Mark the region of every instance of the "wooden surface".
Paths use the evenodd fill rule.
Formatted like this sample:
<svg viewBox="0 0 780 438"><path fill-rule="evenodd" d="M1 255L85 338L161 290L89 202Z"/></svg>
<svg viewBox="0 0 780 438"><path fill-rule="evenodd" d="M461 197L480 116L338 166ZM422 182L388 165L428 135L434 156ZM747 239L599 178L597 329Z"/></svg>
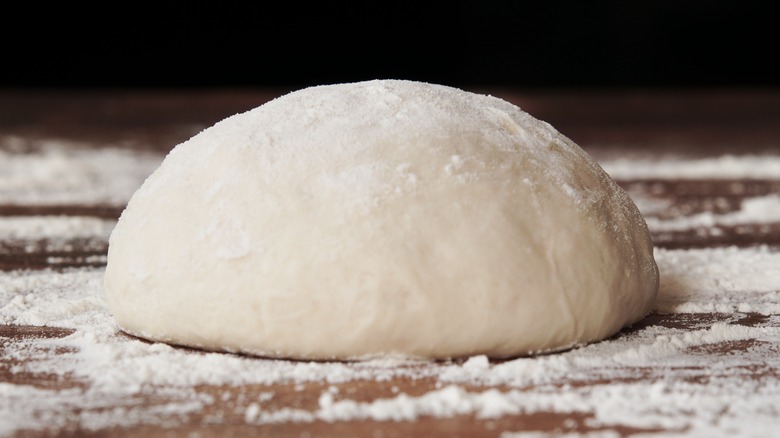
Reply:
<svg viewBox="0 0 780 438"><path fill-rule="evenodd" d="M680 396L718 391L711 400L737 404L753 388L769 401L754 424L749 413L741 415L723 410L705 415L692 405L689 424L672 414L655 412L660 418L654 424L629 418L608 421L592 406L577 410L555 408L513 411L483 419L473 411L450 415L422 414L411 420L378 419L367 414L360 418L259 421L252 403L263 412L280 412L288 407L314 413L327 390L336 398L369 403L382 399L398 399L399 393L418 398L445 387L443 374L464 365L463 361L423 364L425 372L416 376L389 373L391 377L285 383L282 379L254 384L192 383L192 394L210 397L198 409L160 422L161 414L149 420L89 422L90 414L128 414L126 401L96 399L94 403L72 406L41 402L34 426L15 418L14 402L34 407L35 400L13 401L14 388L36 388L52 397L75 388L87 397L95 376L39 373L34 365L42 360L37 340L66 339L80 328L15 323L13 307L0 301L5 322L0 329L0 423L8 434L25 436L451 436L522 436L522 432L601 436L661 435L710 436L719 430L725 436L780 436L780 419L774 433L770 417L780 415L780 368L777 361L766 360L780 353L780 342L773 334L780 321L770 302L761 308L726 309L714 307L712 311L656 312L613 338L614 348L635 348L655 333L696 333L724 325L769 330L764 337L751 335L684 345L663 360L635 360L613 375L595 367L568 365L571 372L543 381L460 382L459 386L475 393L491 390L525 392L529 397L562 395L584 388L592 390L664 383L664 389ZM776 90L659 90L565 91L477 90L507 98L538 118L548 121L602 162L619 159L684 161L729 155L763 155L780 158L780 93ZM66 146L98 150L109 147L161 156L179 142L226 116L255 107L286 90L202 90L198 91L132 90L8 90L0 92L0 150L9 156L36 155L44 141L66 141ZM703 212L721 216L739 210L745 199L780 194L780 175L715 176L619 177L618 182L634 197L663 206L646 212L657 220L691 218ZM74 269L101 270L108 242L99 238L75 238L67 245L48 245L47 238L28 237L0 240L0 278L36 271L56 273ZM653 229L653 241L659 250L762 248L767 257L780 253L780 221L725 223L701 227ZM0 219L20 218L85 217L116 220L124 205L120 202L67 203L31 200L7 195L14 188L0 187ZM165 404L151 380L147 389L138 392L132 403L136 409ZM719 265L724 277L712 284L728 284L733 271ZM46 355L68 355L67 349L48 349ZM625 399L621 404L642 406L643 400ZM183 354L197 358L202 352L180 349ZM695 366L677 359L696 357ZM719 299L729 300L726 286ZM677 421L664 423L664 414ZM526 360L553 361L549 357ZM717 383L729 378L729 386Z"/></svg>

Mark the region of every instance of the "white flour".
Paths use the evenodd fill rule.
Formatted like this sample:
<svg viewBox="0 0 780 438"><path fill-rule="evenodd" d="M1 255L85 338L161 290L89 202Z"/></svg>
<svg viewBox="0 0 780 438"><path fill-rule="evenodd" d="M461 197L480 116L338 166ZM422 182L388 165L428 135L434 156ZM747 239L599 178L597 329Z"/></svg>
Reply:
<svg viewBox="0 0 780 438"><path fill-rule="evenodd" d="M724 155L712 157L704 157L697 159L635 159L619 158L602 161L601 165L613 178L626 180L651 178L666 179L704 179L708 178L719 179L739 179L743 178L772 179L780 179L780 158L776 155Z"/></svg>
<svg viewBox="0 0 780 438"><path fill-rule="evenodd" d="M763 224L780 223L780 195L776 194L745 198L740 205L740 209L732 212L718 214L708 211L686 216L681 216L665 219L649 216L645 217L648 227L654 231L679 231L698 228L711 228L725 226L734 226L746 224ZM646 206L640 202L636 204L641 209Z"/></svg>
<svg viewBox="0 0 780 438"><path fill-rule="evenodd" d="M22 154L7 152L15 150L15 144L25 141L17 137L0 137L0 204L34 205L39 204L99 204L124 205L143 181L162 162L162 155L151 153L142 153L118 147L84 148L78 145L54 140L36 142L33 152Z"/></svg>
<svg viewBox="0 0 780 438"><path fill-rule="evenodd" d="M91 217L67 216L18 216L6 217L0 216L0 241L49 239L54 240L61 240L81 238L98 238L107 239L116 223L116 220L103 219Z"/></svg>
<svg viewBox="0 0 780 438"><path fill-rule="evenodd" d="M235 387L242 385L269 385L257 398L238 405L240 417L248 424L359 420L404 421L428 416L449 417L466 414L485 419L538 412L575 413L587 416L587 425L594 429L621 426L678 430L680 436L776 436L780 404L780 252L767 246L686 250L655 249L662 280L656 312L689 315L693 328L681 329L658 324L562 353L493 363L479 355L461 363L436 363L390 360L350 363L271 360L218 353L194 352L161 344L151 344L119 334L102 296L102 267L56 271L16 271L0 273L0 325L59 327L74 330L65 337L44 339L21 336L0 339L3 359L15 361L9 372L65 376L84 385L58 389L0 382L0 437L25 429L53 429L76 422L83 430L143 424L172 425L203 409L225 400L194 389L200 385ZM47 144L35 159L0 153L0 203L124 203L161 157L136 158L119 151L67 152ZM81 217L0 217L0 240L91 237L106 240L114 221ZM614 175L663 177L700 176L741 177L748 163L777 177L780 158L729 158L683 163L670 174L665 170L670 163L643 163L631 172L619 161L604 164ZM708 226L714 223L777 222L780 205L776 197L767 195L735 212L713 216L712 222L695 217L650 221L650 227L659 230ZM433 379L438 388L418 396L401 392L373 401L356 401L338 385L361 379L385 381L398 377ZM314 408L273 408L274 385L307 383L327 382ZM70 165L77 169L63 191L57 180ZM750 328L736 323L748 314L765 316ZM724 314L720 320L696 319L714 312ZM505 438L544 435L506 432ZM743 349L727 347L745 340L749 354ZM595 432L586 436L616 436L610 432ZM161 403L142 403L152 397ZM707 352L708 347L725 353Z"/></svg>

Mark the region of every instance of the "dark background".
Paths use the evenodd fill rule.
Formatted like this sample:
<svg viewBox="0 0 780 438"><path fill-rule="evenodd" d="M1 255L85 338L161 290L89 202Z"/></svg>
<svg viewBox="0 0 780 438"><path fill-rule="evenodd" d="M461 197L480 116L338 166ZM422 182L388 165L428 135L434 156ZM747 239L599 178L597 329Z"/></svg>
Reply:
<svg viewBox="0 0 780 438"><path fill-rule="evenodd" d="M97 4L88 8L69 4L44 6L37 3L6 10L1 33L0 88L88 87L270 87L297 88L310 85L380 78L414 79L463 87L506 86L525 88L682 87L771 87L779 85L777 16L769 9L770 2L744 1L682 1L520 2L489 0L478 2L418 3L388 2L251 3L180 4L176 7L130 3Z"/></svg>

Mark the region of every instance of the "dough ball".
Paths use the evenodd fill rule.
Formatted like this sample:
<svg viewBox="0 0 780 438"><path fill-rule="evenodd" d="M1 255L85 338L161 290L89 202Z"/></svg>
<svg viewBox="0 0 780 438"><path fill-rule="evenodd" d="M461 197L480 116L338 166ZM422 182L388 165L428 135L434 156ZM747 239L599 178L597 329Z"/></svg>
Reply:
<svg viewBox="0 0 780 438"><path fill-rule="evenodd" d="M559 350L609 337L648 314L658 290L658 274L648 229L635 204L586 152L550 126L502 99L435 84L398 80L378 80L304 88L219 122L175 147L133 196L111 235L105 279L106 298L119 326L127 332L152 340L207 349L283 358L348 360L390 356L446 358L483 354L492 357L509 357Z"/></svg>

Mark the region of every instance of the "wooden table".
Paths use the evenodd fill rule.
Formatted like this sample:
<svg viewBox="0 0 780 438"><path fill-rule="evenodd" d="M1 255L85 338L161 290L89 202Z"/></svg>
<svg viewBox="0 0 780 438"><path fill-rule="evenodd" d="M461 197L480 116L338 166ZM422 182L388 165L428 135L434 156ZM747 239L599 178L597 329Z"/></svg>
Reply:
<svg viewBox="0 0 780 438"><path fill-rule="evenodd" d="M115 330L100 295L100 275L105 262L108 233L131 193L171 147L226 116L252 108L289 90L273 89L214 90L0 90L0 436L374 436L780 436L780 90L526 90L474 88L515 102L534 116L549 122L592 154L634 198L650 224L662 277L662 291L654 313L607 341L553 355L498 361L479 357L439 362L326 363L280 361L149 344Z"/></svg>

